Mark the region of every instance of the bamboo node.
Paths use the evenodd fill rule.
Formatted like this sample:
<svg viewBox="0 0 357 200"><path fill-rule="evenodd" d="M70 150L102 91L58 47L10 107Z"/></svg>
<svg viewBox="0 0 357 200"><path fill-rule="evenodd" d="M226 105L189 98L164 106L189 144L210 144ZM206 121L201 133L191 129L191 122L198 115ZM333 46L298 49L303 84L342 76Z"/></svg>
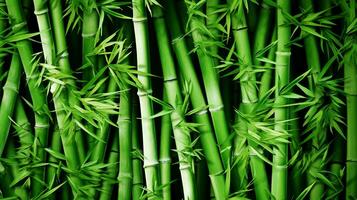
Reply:
<svg viewBox="0 0 357 200"><path fill-rule="evenodd" d="M209 108L210 113L211 112L215 112L220 110L224 108L224 106L222 103L221 105L213 106Z"/></svg>
<svg viewBox="0 0 357 200"><path fill-rule="evenodd" d="M36 123L34 127L35 129L38 128L48 128L49 126L49 124L44 124Z"/></svg>
<svg viewBox="0 0 357 200"><path fill-rule="evenodd" d="M5 90L7 89L16 93L18 93L18 89L17 84L7 82L3 87L4 91Z"/></svg>
<svg viewBox="0 0 357 200"><path fill-rule="evenodd" d="M47 13L48 13L48 9L46 8L36 11L38 10L33 11L35 12L33 13L37 16L43 15Z"/></svg>
<svg viewBox="0 0 357 200"><path fill-rule="evenodd" d="M124 172L120 172L118 177L118 181L119 181L123 179L133 179L133 177L131 173Z"/></svg>
<svg viewBox="0 0 357 200"><path fill-rule="evenodd" d="M273 165L274 168L281 169L287 169L288 168L287 165Z"/></svg>
<svg viewBox="0 0 357 200"><path fill-rule="evenodd" d="M155 160L144 160L144 163L143 168L155 167L156 166L160 163L159 162Z"/></svg>
<svg viewBox="0 0 357 200"><path fill-rule="evenodd" d="M161 163L171 163L171 158L167 157L168 158L160 158L159 161Z"/></svg>
<svg viewBox="0 0 357 200"><path fill-rule="evenodd" d="M232 28L232 31L238 31L236 32L248 29L248 26L241 26L243 27L236 28Z"/></svg>
<svg viewBox="0 0 357 200"><path fill-rule="evenodd" d="M140 22L147 21L147 17L133 17L132 20L134 23Z"/></svg>
<svg viewBox="0 0 357 200"><path fill-rule="evenodd" d="M137 95L140 97L144 96L148 96L148 95L152 94L152 90L151 89L149 90L143 90L145 91L139 90L137 93Z"/></svg>
<svg viewBox="0 0 357 200"><path fill-rule="evenodd" d="M277 56L291 56L291 52L289 51L277 51L275 52Z"/></svg>
<svg viewBox="0 0 357 200"><path fill-rule="evenodd" d="M223 175L224 174L224 170L218 172L217 173L211 174L209 174L209 176L211 179L217 176Z"/></svg>
<svg viewBox="0 0 357 200"><path fill-rule="evenodd" d="M67 58L69 55L70 54L66 51L62 52L59 56L59 58Z"/></svg>
<svg viewBox="0 0 357 200"><path fill-rule="evenodd" d="M175 76L171 76L173 77L170 77L166 79L164 79L164 82L169 82L177 80L177 77Z"/></svg>
<svg viewBox="0 0 357 200"><path fill-rule="evenodd" d="M191 168L190 164L186 163L187 164L181 164L179 168L179 170L191 169L189 168Z"/></svg>
<svg viewBox="0 0 357 200"><path fill-rule="evenodd" d="M96 35L95 31L94 33L83 33L80 35L84 38L88 37L92 37Z"/></svg>

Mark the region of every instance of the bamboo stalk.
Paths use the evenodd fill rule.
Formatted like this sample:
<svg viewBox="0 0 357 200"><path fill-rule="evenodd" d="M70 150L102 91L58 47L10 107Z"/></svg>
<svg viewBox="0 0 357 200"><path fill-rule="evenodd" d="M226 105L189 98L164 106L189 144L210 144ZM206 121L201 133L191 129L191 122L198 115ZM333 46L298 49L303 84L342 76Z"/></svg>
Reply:
<svg viewBox="0 0 357 200"><path fill-rule="evenodd" d="M30 41L25 39L16 42L16 46L18 50L24 69L28 81L27 83L31 96L33 105L33 109L35 114L35 132L36 150L35 154L38 158L38 162L44 162L46 157L44 149L47 145L48 130L49 124L48 109L44 91L42 85L37 85L38 72L35 70L33 70L32 61L32 54L33 56L32 46ZM21 34L28 33L27 26L23 26L26 22L22 12L17 12L22 9L21 2L18 0L11 1L7 0L6 3L8 11L11 21L12 28L15 33ZM34 192L43 190L41 184L37 184L34 179L33 183L36 188ZM37 179L41 180L43 179L44 173L38 173Z"/></svg>
<svg viewBox="0 0 357 200"><path fill-rule="evenodd" d="M253 63L250 48L248 32L248 28L246 23L244 11L243 6L239 6L236 12L231 13L232 17L232 23L233 35L235 39L237 52L239 59L239 63L241 63L241 70L246 70L245 74L240 78L241 91L242 97L243 112L249 114L253 113L254 104L258 101L258 97L256 87L255 75L252 67ZM259 199L269 199L269 190L268 181L265 168L264 162L259 157L255 155L250 155L250 164L254 183L256 198ZM248 140L248 144L253 148L258 151L260 150L259 146L252 141ZM249 133L250 128L249 125L245 125L244 131Z"/></svg>
<svg viewBox="0 0 357 200"><path fill-rule="evenodd" d="M159 184L158 175L158 160L156 138L154 121L151 117L153 114L153 105L151 100L149 96L152 92L151 86L151 82L150 78L146 75L142 75L138 74L138 79L142 85L142 88L138 88L138 92L141 116L142 128L143 143L144 163L146 186L149 191L154 192L155 185ZM134 27L135 41L137 56L137 70L145 74L150 73L150 68L149 41L149 37L147 23L147 19L145 7L145 2L142 0L132 0L133 12L133 19Z"/></svg>
<svg viewBox="0 0 357 200"><path fill-rule="evenodd" d="M83 76L84 80L89 81L94 74L95 74L95 70L94 67L96 67L98 61L97 56L91 54L96 45L96 34L98 30L99 20L98 14L97 14L95 9L90 6L92 5L84 5L83 15L82 32L82 64L87 66L86 70L84 70L84 72Z"/></svg>
<svg viewBox="0 0 357 200"><path fill-rule="evenodd" d="M316 37L310 34L304 38L305 49L306 59L308 65L311 70L313 79L316 80L321 68L319 52L317 44ZM316 133L317 137L313 137L312 142L315 148L312 150L312 154L318 152L323 146L327 133L327 129L323 127L318 127ZM310 185L313 181L317 181L311 190L310 195L310 199L318 199L322 197L324 192L324 185L320 181L313 177L309 176ZM321 163L322 161L322 154L312 164L310 171L311 173L317 172L323 170ZM301 7L306 10L313 9L313 5L311 0L301 0L300 3ZM311 90L318 94L323 92L318 89L314 87L311 82L313 80L310 80L310 85Z"/></svg>
<svg viewBox="0 0 357 200"><path fill-rule="evenodd" d="M8 137L11 124L10 119L12 116L16 102L19 87L20 83L21 67L21 62L18 54L16 52L12 57L11 63L7 80L3 88L3 96L1 101L0 114L0 127L2 127L0 130L0 157L2 154Z"/></svg>
<svg viewBox="0 0 357 200"><path fill-rule="evenodd" d="M108 176L109 180L104 180L102 184L101 191L99 196L99 200L108 200L112 199L113 186L117 183L109 179L111 179L115 180L117 178L118 172L118 167L114 167L110 166L107 169L106 173ZM114 165L112 166L118 165L117 163L119 160L119 151L118 153L119 147L119 138L118 140L119 135L114 131L113 143L111 149L109 153L108 164Z"/></svg>
<svg viewBox="0 0 357 200"><path fill-rule="evenodd" d="M216 146L215 140L213 135L213 131L210 125L210 121L207 113L205 100L202 92L200 88L200 85L193 66L192 62L189 57L188 51L184 40L178 39L182 34L180 29L176 11L173 2L169 1L167 5L169 15L167 15L168 19L169 30L171 34L171 38L177 39L173 43L173 48L178 60L180 72L185 80L191 82L192 88L191 92L190 99L194 110L195 109L203 109L200 113L195 115L195 119L201 126L197 127L200 133L200 138L202 145L204 154L207 161L211 182L217 199L224 199L226 195L225 193L224 184L223 168L218 149Z"/></svg>
<svg viewBox="0 0 357 200"><path fill-rule="evenodd" d="M50 0L50 11L53 29L54 40L56 49L55 48L56 55L58 58L58 65L62 73L66 74L70 77L72 74L72 72L68 56L68 49L65 35L62 6L61 1L54 0ZM78 128L76 128L75 138L75 142L73 142L73 145L76 145L78 153L76 157L78 157L80 162L83 162L86 156L83 136ZM65 80L67 84L66 86L67 90L66 90L68 97L68 103L73 106L80 105L77 97L73 91L76 91L76 84L72 78L69 78ZM81 120L78 117L77 120Z"/></svg>
<svg viewBox="0 0 357 200"><path fill-rule="evenodd" d="M176 74L172 52L170 50L169 38L168 38L166 26L163 17L163 13L160 7L156 6L153 9L153 14L156 36L158 44L160 57L162 68L164 80L164 89L166 92L167 98L170 105L174 107L170 115L175 142L178 154L181 176L182 184L184 195L184 199L196 199L196 189L195 180L193 172L194 170L192 164L192 157L188 154L184 152L191 144L191 139L188 131L183 128L186 128L179 125L185 121L183 116L182 103L182 96L181 96ZM169 159L168 157L163 159Z"/></svg>
<svg viewBox="0 0 357 200"><path fill-rule="evenodd" d="M275 123L274 130L281 132L286 132L288 127L286 121L289 117L289 112L288 108L280 106L288 104L288 100L282 96L281 97L280 90L289 82L290 66L290 48L291 47L287 46L290 40L291 33L290 26L285 24L286 22L285 17L283 13L290 13L290 1L284 0L277 0L277 35L278 43L276 55L275 81L275 85L277 86L275 94ZM273 162L272 173L271 192L274 197L278 200L287 199L287 166L288 157L287 148L287 144L283 143L278 143L273 149Z"/></svg>
<svg viewBox="0 0 357 200"><path fill-rule="evenodd" d="M194 43L197 48L196 52L198 57L202 74L203 80L210 112L213 123L213 126L221 153L223 166L227 167L230 159L231 149L231 141L229 138L229 133L227 121L224 112L223 107L224 107L220 88L219 87L219 82L218 73L214 66L216 66L214 58L209 55L209 50L208 46L204 42L210 39L206 37L204 32L200 28L203 23L202 18L198 17L198 15L193 15L189 23L191 31L192 38ZM186 3L187 8L189 11L191 5L188 3Z"/></svg>
<svg viewBox="0 0 357 200"><path fill-rule="evenodd" d="M346 165L346 194L345 198L350 199L357 198L357 190L354 188L357 188L357 147L356 143L357 139L357 125L356 121L357 117L357 70L356 57L355 57L357 50L356 35L348 34L345 38L345 44L349 46L344 56L344 68L345 88L347 103L347 135L346 142L347 140ZM356 17L356 1L350 1L348 6L348 10L343 10L347 12L345 21L348 25L352 24Z"/></svg>
<svg viewBox="0 0 357 200"><path fill-rule="evenodd" d="M123 88L119 88L123 91L120 95L120 108L118 120L119 132L119 150L120 156L119 164L120 162L119 169L119 176L118 174L119 188L118 199L123 200L127 200L131 199L132 186L133 180L133 171L132 155L130 149L132 149L131 126L131 110L130 105L131 101L131 97L129 88L127 84L123 84Z"/></svg>
<svg viewBox="0 0 357 200"><path fill-rule="evenodd" d="M166 200L170 200L171 198L171 158L170 153L172 129L170 117L170 115L164 115L162 118L161 122L160 141L160 168L161 182L163 186L162 192L163 194L163 199ZM166 90L163 90L163 99L166 103L167 101L167 97ZM162 108L165 109L167 108Z"/></svg>
<svg viewBox="0 0 357 200"><path fill-rule="evenodd" d="M143 192L143 182L142 167L141 152L139 144L138 126L137 111L138 106L138 102L137 98L133 97L132 100L132 134L131 132L132 138L132 152L133 178L132 199L135 200L139 200Z"/></svg>

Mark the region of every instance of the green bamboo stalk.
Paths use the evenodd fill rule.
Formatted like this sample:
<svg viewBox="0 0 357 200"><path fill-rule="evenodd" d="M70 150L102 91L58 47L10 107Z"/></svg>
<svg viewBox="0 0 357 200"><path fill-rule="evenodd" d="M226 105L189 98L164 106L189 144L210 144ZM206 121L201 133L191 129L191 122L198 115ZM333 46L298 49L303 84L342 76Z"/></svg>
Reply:
<svg viewBox="0 0 357 200"><path fill-rule="evenodd" d="M48 109L44 91L42 85L37 85L38 72L35 70L33 70L32 62L32 56L33 54L31 42L28 40L21 40L16 42L16 46L18 50L28 81L27 83L29 88L32 100L33 105L33 109L35 113L35 129L36 151L36 155L41 163L45 161L45 153L44 149L47 145L48 130L49 124ZM26 23L22 12L18 12L22 9L21 2L18 0L13 1L7 0L6 3L13 30L15 33L24 34L28 33L27 27L22 25ZM38 184L33 181L34 187L35 185L34 192L35 194L42 190L42 186ZM44 173L38 173L37 178L42 181Z"/></svg>
<svg viewBox="0 0 357 200"><path fill-rule="evenodd" d="M135 200L139 200L143 192L143 186L142 163L141 152L139 144L138 125L137 112L138 106L139 108L137 97L136 99L133 95L132 102L132 123L131 121L132 127L132 134L131 132L132 138L132 152L133 178L132 199Z"/></svg>
<svg viewBox="0 0 357 200"><path fill-rule="evenodd" d="M144 163L146 186L149 191L154 192L155 186L159 183L158 174L158 160L155 127L154 121L151 117L153 114L153 105L151 100L149 96L152 92L151 86L151 82L150 78L146 75L142 75L138 74L138 79L142 85L142 87L138 88L138 92L141 116L142 127L143 143ZM137 70L146 74L150 72L149 37L147 22L146 12L145 7L145 2L142 0L132 0L133 12L133 19L134 27L135 41L137 56Z"/></svg>
<svg viewBox="0 0 357 200"><path fill-rule="evenodd" d="M184 129L186 127L181 127L180 123L184 122L185 120L183 116L182 103L182 96L180 95L180 91L177 79L173 57L172 53L170 50L170 45L166 27L165 22L163 18L163 13L161 8L157 6L153 6L153 14L155 31L158 44L159 51L163 74L164 80L164 89L166 93L169 104L173 106L173 110L170 115L175 142L178 154L181 176L182 183L184 195L184 199L196 199L196 188L193 171L194 171L192 164L192 157L184 152L191 144L191 139L188 131ZM168 157L163 159L169 159Z"/></svg>
<svg viewBox="0 0 357 200"><path fill-rule="evenodd" d="M97 66L97 62L98 62L97 56L91 54L96 45L96 33L98 32L99 18L98 14L97 14L95 9L93 8L91 4L94 4L94 0L93 2L89 1L89 5L84 5L83 15L82 30L82 64L87 66L86 70L84 70L84 80L88 81L94 76L95 72L94 67Z"/></svg>
<svg viewBox="0 0 357 200"><path fill-rule="evenodd" d="M19 87L20 83L21 67L21 62L18 54L15 52L12 57L11 63L7 80L3 88L3 96L1 101L0 114L0 127L2 127L0 130L0 157L2 154L8 137L11 124L10 119L12 116L16 102Z"/></svg>
<svg viewBox="0 0 357 200"><path fill-rule="evenodd" d="M172 128L171 125L170 115L164 115L162 118L161 122L160 143L160 157L159 161L160 163L160 167L161 183L163 186L162 190L163 198L165 200L170 200L171 198L171 158L170 153ZM163 99L166 103L167 101L167 97L166 90L163 90Z"/></svg>
<svg viewBox="0 0 357 200"><path fill-rule="evenodd" d="M15 113L14 112L16 125L15 124L16 135L18 135L20 144L22 149L21 153L28 161L28 157L30 157L31 153L31 148L33 144L34 140L30 122L29 121L23 104L20 98L18 97L17 99Z"/></svg>
<svg viewBox="0 0 357 200"><path fill-rule="evenodd" d="M54 57L54 44L53 39L51 33L51 29L49 17L48 12L47 1L41 0L33 0L35 13L40 34L42 48L45 61L46 64L53 65ZM42 190L41 185L38 181L34 181L33 184L33 192L34 196L37 196L41 191ZM44 172L41 168L37 168L34 172L36 177L40 177L44 176ZM55 104L61 103L63 102L57 102L57 98L54 98ZM52 87L59 87L55 84L54 83ZM44 155L45 152L40 153Z"/></svg>
<svg viewBox="0 0 357 200"><path fill-rule="evenodd" d="M91 160L96 162L99 163L103 162L107 145L107 143L104 143L100 141L96 141L94 145L93 146L93 150L94 150L92 155ZM109 124L106 122L104 122L97 131L97 134L96 134L101 140L106 141L108 140L109 131ZM117 89L117 85L114 78L111 77L109 80L107 91L109 93L115 92ZM111 99L114 97L110 97Z"/></svg>
<svg viewBox="0 0 357 200"><path fill-rule="evenodd" d="M191 82L192 87L191 92L190 98L192 105L193 109L203 109L200 113L195 115L195 121L201 125L198 129L200 133L200 138L202 145L204 154L207 161L211 182L217 199L224 199L226 195L224 187L224 179L222 162L221 161L218 148L215 148L216 146L215 140L213 135L214 133L211 127L209 117L207 113L205 100L197 77L184 40L179 39L182 35L179 24L175 7L172 1L169 1L167 6L169 15L167 15L170 34L171 34L171 38L175 38L175 41L173 43L173 48L178 61L180 72L184 80Z"/></svg>
<svg viewBox="0 0 357 200"><path fill-rule="evenodd" d="M0 16L0 37L2 38L4 35L4 31L6 30L7 26L7 19L4 12L3 14L1 11ZM6 53L2 52L0 52L0 73L1 75L4 74L4 68L3 70L4 64L4 58L6 55ZM0 10L5 11L6 11L6 9L5 0L0 0ZM3 85L2 81L0 79L0 85ZM0 94L1 95L2 95L1 91Z"/></svg>
<svg viewBox="0 0 357 200"><path fill-rule="evenodd" d="M319 52L316 37L310 34L304 38L304 42L306 58L307 63L312 72L312 76L315 80L319 73L321 68ZM319 181L315 178L310 176L309 179L310 185L313 181L317 181L311 190L310 195L310 199L320 199L324 192L324 185ZM316 148L311 153L317 152L321 149L324 142L326 141L322 140L321 142L321 138L326 138L322 135L327 135L327 130L320 126L316 132L316 134L321 136L317 136L312 138L312 142ZM322 156L316 159L312 165L311 172L323 170L322 166L320 165L322 161ZM311 0L301 0L300 3L301 7L306 10L311 9L313 5ZM313 88L313 86L310 86L313 91L318 89ZM316 93L321 93L321 91L316 91Z"/></svg>
<svg viewBox="0 0 357 200"><path fill-rule="evenodd" d="M118 154L119 148L119 138L118 140L119 135L116 133L115 132L113 139L113 143L109 154L108 163L109 164L114 165L107 168L106 175L108 175L109 180L104 180L102 186L101 191L99 195L99 199L102 200L108 200L112 199L113 188L115 183L113 180L115 180L117 178L118 174L118 167L112 167L118 164L119 158L119 152Z"/></svg>
<svg viewBox="0 0 357 200"><path fill-rule="evenodd" d="M242 96L243 112L249 114L253 112L254 104L258 101L258 97L256 87L255 75L252 67L253 63L250 48L249 38L248 33L248 29L245 18L244 10L243 6L239 6L235 13L231 13L232 17L232 23L233 35L235 39L237 52L241 66L241 70L246 70L246 73L240 78L241 92ZM256 198L259 199L269 199L269 190L268 181L265 168L264 161L255 155L250 155L250 164L254 183ZM259 151L260 149L257 144L251 141L248 141L249 146ZM249 132L249 126L246 125L245 132Z"/></svg>
<svg viewBox="0 0 357 200"><path fill-rule="evenodd" d="M207 27L210 32L214 38L211 39L217 40L219 36L219 32L216 26L218 24L217 19L218 21L218 13L215 12L218 8L220 1L221 0L211 0L206 2L206 14L207 18L206 21ZM212 45L209 49L212 54L213 55L219 54L218 53L218 46L214 45Z"/></svg>
<svg viewBox="0 0 357 200"><path fill-rule="evenodd" d="M17 99L15 113L14 112L16 125L14 126L15 132L19 139L20 145L21 146L17 148L17 155L18 161L20 166L30 165L32 161L31 156L32 152L32 148L34 141L33 131L22 102L19 96ZM14 193L18 196L19 199L30 199L30 192L28 188L26 187L20 186L16 186ZM22 168L18 169L18 165L13 173L13 174L17 174L15 175L21 174L20 170L27 170L26 168L22 169Z"/></svg>
<svg viewBox="0 0 357 200"><path fill-rule="evenodd" d="M275 123L274 130L281 132L286 132L288 128L286 121L289 117L289 110L285 107L280 106L288 104L288 99L284 98L280 93L281 88L283 88L289 82L290 56L291 53L288 44L290 41L291 31L289 25L286 25L286 21L285 17L283 13L290 13L290 1L284 0L277 0L277 35L278 43L276 55L275 82L276 87L275 98ZM288 162L287 144L283 143L278 143L273 149L273 162L272 173L271 192L274 197L278 200L283 200L287 199L287 160Z"/></svg>
<svg viewBox="0 0 357 200"><path fill-rule="evenodd" d="M273 13L272 8L263 1L261 4L261 10L260 8L259 14L256 31L254 37L253 51L254 55L253 62L254 65L258 65L261 64L256 55L256 54L266 46L269 36L269 31L271 31L273 27L269 25L268 24L272 22Z"/></svg>
<svg viewBox="0 0 357 200"><path fill-rule="evenodd" d="M20 166L24 166L30 164L31 164L32 160L31 157L32 151L32 147L34 142L34 138L32 128L30 123L28 119L22 102L19 96L16 103L16 107L14 115L15 115L15 119L16 125L14 125L15 133L18 137L19 139L20 147L17 148L17 155L18 161ZM30 199L30 192L27 187L20 186L16 186L15 190L14 192L19 199ZM13 174L21 174L20 170L27 170L26 168L22 169L17 167L16 171L13 172Z"/></svg>
<svg viewBox="0 0 357 200"><path fill-rule="evenodd" d="M62 73L67 74L65 75L71 76L72 72L68 56L68 49L65 34L64 24L63 17L63 13L61 1L54 0L50 0L50 11L51 16L53 33L55 44L56 50L55 48L56 55L58 58L58 65ZM85 149L84 140L80 130L76 128L75 138L75 142L72 143L78 147L74 148L73 146L73 153L75 148L77 152L75 157L79 158L79 162L83 162L86 156ZM79 104L78 98L76 96L72 91L76 91L76 85L73 79L69 78L66 80L67 86L68 104L74 106ZM81 119L76 119L79 120Z"/></svg>
<svg viewBox="0 0 357 200"><path fill-rule="evenodd" d="M13 163L10 167L10 171L13 178L14 180L20 173L21 175L21 170L20 166L16 162L16 148L14 142L14 138L12 137L11 136L8 140L6 147L6 158L14 159L15 163ZM21 199L29 199L29 193L26 189L25 187L19 186L15 186L13 190L14 192L14 196Z"/></svg>
<svg viewBox="0 0 357 200"><path fill-rule="evenodd" d="M108 166L106 173L107 174L109 179L108 180L104 180L101 189L101 191L99 195L99 200L108 200L112 199L112 197L113 187L116 182L112 181L115 180L117 178L118 172L118 167L114 167L115 165L119 165L117 163L119 160L119 152L118 154L119 146L119 138L118 140L119 135L116 133L114 133L113 142L109 155L108 162L108 164L114 165L109 167Z"/></svg>
<svg viewBox="0 0 357 200"><path fill-rule="evenodd" d="M223 107L224 107L220 88L219 87L219 82L218 73L215 67L216 66L214 58L208 54L209 47L203 43L208 39L203 31L198 28L204 23L201 18L194 14L190 20L189 25L194 43L197 48L197 53L200 65L201 70L209 108L213 123L213 125L220 150L222 156L223 166L227 167L230 159L231 149L231 142L229 138L229 133L228 126L224 112ZM186 3L187 8L189 11L191 5L188 3Z"/></svg>
<svg viewBox="0 0 357 200"><path fill-rule="evenodd" d="M264 67L266 70L263 74L260 81L261 81L261 83L259 89L259 94L258 94L260 98L264 96L268 92L271 87L273 78L273 67L274 67L272 63L266 63L265 62ZM270 60L274 60L275 59L276 45L269 50L267 58ZM274 42L276 39L276 28L273 33L271 41Z"/></svg>
<svg viewBox="0 0 357 200"><path fill-rule="evenodd" d="M357 188L357 143L356 145L357 137L357 122L356 124L357 114L356 110L357 108L357 64L355 55L357 51L356 34L351 33L346 35L345 39L345 43L348 48L344 56L344 68L345 88L347 103L347 135L346 142L347 140L346 171L346 194L345 198L350 199L357 198L357 190L354 188ZM350 1L348 6L348 10L343 10L347 12L345 20L347 25L348 26L352 24L356 17L356 1Z"/></svg>
<svg viewBox="0 0 357 200"><path fill-rule="evenodd" d="M51 145L51 150L55 151L56 152L61 152L62 148L61 139L61 134L57 126L55 128L52 134ZM50 166L47 168L46 183L49 183L49 188L51 189L58 185L56 185L57 171L58 169L55 167ZM48 162L51 163L57 163L58 161L54 156L50 155L48 158ZM51 199L55 199L56 193L47 198Z"/></svg>
<svg viewBox="0 0 357 200"><path fill-rule="evenodd" d="M118 120L119 134L119 147L120 159L119 172L118 176L119 186L118 199L123 200L127 200L131 199L132 186L133 178L133 163L131 162L132 158L131 152L128 150L132 149L131 126L131 108L130 110L131 97L129 88L127 84L123 84L122 88L119 88L123 91L120 95L120 107Z"/></svg>

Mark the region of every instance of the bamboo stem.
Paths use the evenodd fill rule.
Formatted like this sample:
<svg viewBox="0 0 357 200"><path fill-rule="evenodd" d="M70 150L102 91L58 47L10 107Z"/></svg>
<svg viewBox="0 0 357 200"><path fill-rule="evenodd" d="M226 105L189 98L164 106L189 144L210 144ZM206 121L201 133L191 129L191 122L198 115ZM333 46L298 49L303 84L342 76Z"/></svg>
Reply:
<svg viewBox="0 0 357 200"><path fill-rule="evenodd" d="M173 48L178 60L180 72L185 80L191 82L192 88L190 98L193 108L194 109L203 109L200 113L195 115L195 119L201 126L198 127L199 132L204 154L207 161L211 182L217 199L225 199L226 193L225 195L224 183L223 168L218 149L216 146L215 140L213 135L213 131L210 125L210 121L207 113L205 100L197 77L191 60L188 55L188 51L184 40L176 39L182 36L180 29L176 11L173 2L169 0L168 7L168 20L169 30L171 33L171 38L175 38L175 41L173 43Z"/></svg>
<svg viewBox="0 0 357 200"><path fill-rule="evenodd" d="M161 182L163 186L163 200L170 200L171 198L171 163L172 165L170 153L172 129L170 117L170 115L164 115L162 118L161 122L160 143L160 166L161 178ZM167 93L165 89L163 92L163 99L166 103L167 101Z"/></svg>
<svg viewBox="0 0 357 200"><path fill-rule="evenodd" d="M357 147L356 143L357 139L357 125L356 121L357 117L357 70L356 57L355 57L357 50L356 35L349 34L345 38L345 44L349 45L347 50L344 56L344 68L345 88L347 103L347 135L346 142L347 140L346 171L346 194L345 198L350 199L357 198L357 190L354 188L357 188ZM347 25L352 24L356 17L356 1L350 1L348 7L346 18Z"/></svg>
<svg viewBox="0 0 357 200"><path fill-rule="evenodd" d="M137 98L133 97L132 100L132 134L131 132L132 138L132 152L133 178L132 199L135 200L139 200L143 192L143 182L142 167L141 152L139 144L138 126L137 111L138 106L138 102Z"/></svg>
<svg viewBox="0 0 357 200"><path fill-rule="evenodd" d="M164 89L166 93L169 104L173 106L173 109L170 115L174 137L179 159L180 170L181 174L182 185L184 194L184 199L189 199L193 200L196 199L196 189L195 180L193 172L192 157L186 152L188 147L190 147L191 143L191 139L188 131L183 127L179 124L186 122L183 116L182 103L182 97L180 94L180 90L177 79L174 63L173 56L170 50L170 46L165 23L162 11L160 7L155 6L153 9L153 14L155 30L158 44L164 80Z"/></svg>
<svg viewBox="0 0 357 200"><path fill-rule="evenodd" d="M290 1L284 0L277 0L277 35L278 43L276 55L275 81L275 85L277 86L275 94L275 123L274 130L281 132L286 132L288 129L288 124L284 121L289 118L289 109L281 106L287 104L288 100L282 96L281 97L280 90L289 82L290 70L290 48L291 47L287 46L290 40L291 33L290 26L285 24L286 22L285 17L283 13L290 13ZM273 160L272 175L271 192L274 197L278 200L283 200L287 199L287 171L288 151L287 153L288 147L286 143L278 143L273 149Z"/></svg>
<svg viewBox="0 0 357 200"><path fill-rule="evenodd" d="M21 62L18 54L16 53L14 54L13 54L11 63L7 80L3 88L3 96L1 101L0 114L0 127L2 127L0 130L0 157L3 152L8 137L11 124L10 119L12 116L16 102L19 87L20 83L21 67Z"/></svg>
<svg viewBox="0 0 357 200"><path fill-rule="evenodd" d="M158 160L155 127L154 121L151 117L153 114L153 105L151 100L149 96L152 92L151 85L151 81L148 76L139 74L138 79L143 87L138 89L138 93L140 105L142 128L144 161L144 165L146 182L146 186L149 191L154 192L155 188L159 183L158 176ZM147 19L145 7L145 2L142 0L132 0L133 12L133 19L134 27L135 41L137 56L137 71L145 73L150 73L150 68L149 41L149 36L147 24Z"/></svg>
<svg viewBox="0 0 357 200"><path fill-rule="evenodd" d="M239 6L236 12L231 13L232 17L232 23L233 35L235 39L236 43L237 52L241 69L246 71L240 79L241 90L243 107L242 108L244 113L249 114L253 113L254 104L258 101L258 96L257 96L255 76L252 66L253 65L249 42L248 29L246 22L244 13L243 6ZM265 168L264 162L260 158L251 154L250 159L250 163L252 174L254 181L255 193L257 199L269 199L269 190L268 181ZM252 141L248 140L248 144L253 148L258 151L260 150L259 146ZM250 128L248 124L245 127L244 132L249 132Z"/></svg>

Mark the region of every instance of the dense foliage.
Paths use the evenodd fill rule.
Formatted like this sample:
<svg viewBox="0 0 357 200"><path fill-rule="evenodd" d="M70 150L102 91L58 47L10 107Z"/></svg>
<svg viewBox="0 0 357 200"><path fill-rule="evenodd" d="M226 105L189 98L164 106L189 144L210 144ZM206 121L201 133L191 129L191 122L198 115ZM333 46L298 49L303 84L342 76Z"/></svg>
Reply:
<svg viewBox="0 0 357 200"><path fill-rule="evenodd" d="M205 199L278 199L357 199L357 36L356 1L350 0L174 0L0 0L0 84L3 89L0 93L0 198L7 199L183 199L188 200Z"/></svg>

